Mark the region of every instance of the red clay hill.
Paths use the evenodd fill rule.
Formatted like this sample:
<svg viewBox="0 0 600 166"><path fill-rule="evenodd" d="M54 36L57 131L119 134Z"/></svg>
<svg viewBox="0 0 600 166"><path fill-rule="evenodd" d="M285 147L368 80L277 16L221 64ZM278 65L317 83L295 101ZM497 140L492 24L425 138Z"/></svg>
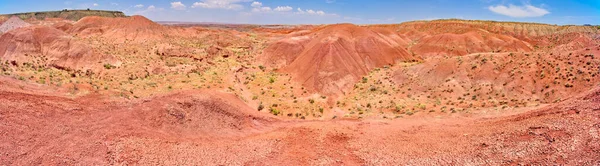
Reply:
<svg viewBox="0 0 600 166"><path fill-rule="evenodd" d="M31 26L32 25L24 21L17 17L14 16L9 19L5 21L0 24L0 34L5 33L11 30L16 29L23 27Z"/></svg>
<svg viewBox="0 0 600 166"><path fill-rule="evenodd" d="M111 56L98 54L94 53L90 47L80 42L64 32L54 28L45 26L31 26L10 31L0 37L0 52L0 56L3 60L12 62L17 65L23 64L27 63L34 66L44 66L49 65L57 68L64 69L80 70L84 71L89 69L94 70L100 69L104 63L109 63L114 60Z"/></svg>
<svg viewBox="0 0 600 166"><path fill-rule="evenodd" d="M595 34L599 31L595 27L577 26L556 26L544 24L532 23L504 22L469 20L436 20L432 21L416 21L393 25L377 25L373 27L386 27L413 41L414 45L410 45L408 50L420 56L427 57L439 55L446 56L460 56L475 53L508 52L528 52L538 49L552 48L570 42L575 41L570 49L579 49L588 46L582 46L583 43L589 43L590 34Z"/></svg>
<svg viewBox="0 0 600 166"><path fill-rule="evenodd" d="M392 65L400 61L415 61L419 59L407 52L404 48L403 42L399 39L383 35L381 33L362 27L350 24L338 24L318 28L311 33L305 35L288 37L274 43L265 50L265 58L268 66L275 67L283 67L282 71L293 75L294 79L303 84L306 88L325 94L339 94L351 86L371 70L378 67L382 67L386 65Z"/></svg>
<svg viewBox="0 0 600 166"><path fill-rule="evenodd" d="M167 28L160 25L142 16L135 16L120 18L112 18L93 16L83 18L74 24L73 27L68 30L68 32L76 36L86 37L99 36L112 39L110 40L123 41L129 40L138 41L144 41L162 39L167 33Z"/></svg>
<svg viewBox="0 0 600 166"><path fill-rule="evenodd" d="M0 36L0 165L252 165L450 165L598 165L600 161L600 50L600 31L595 27L461 20L421 21L390 25L359 26L347 24L321 26L233 25L208 26L184 25L160 25L140 16L123 18L87 17L77 22L55 19L27 20L33 26L14 29ZM100 70L98 74L85 74L56 68ZM123 63L110 64L114 58Z"/></svg>

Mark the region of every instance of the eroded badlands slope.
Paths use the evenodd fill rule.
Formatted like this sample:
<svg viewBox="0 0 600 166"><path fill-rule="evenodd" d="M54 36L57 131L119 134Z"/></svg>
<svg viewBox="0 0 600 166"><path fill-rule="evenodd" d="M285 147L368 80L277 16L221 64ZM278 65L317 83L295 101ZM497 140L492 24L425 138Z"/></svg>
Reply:
<svg viewBox="0 0 600 166"><path fill-rule="evenodd" d="M161 25L140 16L121 18L87 17L76 22L62 19L24 20L32 26L12 28L0 36L0 158L0 165L107 165L111 164L172 165L444 165L452 164L465 165L539 164L599 165L600 99L600 48L598 28L582 26L557 26L540 24L458 20L418 21L392 25L361 26L348 24L292 26L229 25L225 26L175 25Z"/></svg>

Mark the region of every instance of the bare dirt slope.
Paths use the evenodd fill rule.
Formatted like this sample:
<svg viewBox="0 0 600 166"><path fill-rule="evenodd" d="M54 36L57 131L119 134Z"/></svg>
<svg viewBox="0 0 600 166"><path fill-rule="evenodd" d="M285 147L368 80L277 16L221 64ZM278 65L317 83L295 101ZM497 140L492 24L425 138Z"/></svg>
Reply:
<svg viewBox="0 0 600 166"><path fill-rule="evenodd" d="M24 21L17 17L13 16L14 17L10 17L10 19L3 21L4 22L0 24L0 34L6 33L7 32L11 30L23 27L31 26L32 25Z"/></svg>
<svg viewBox="0 0 600 166"><path fill-rule="evenodd" d="M462 118L452 119L411 118L404 120L375 120L357 121L353 120L309 121L304 122L279 120L259 115L229 95L207 91L183 92L135 101L114 100L95 95L71 99L63 97L19 92L3 86L0 99L1 130L0 147L1 152L0 163L9 165L48 164L115 164L204 165L208 164L251 165L273 164L278 165L332 165L447 164L541 164L558 163L570 165L594 165L599 163L600 146L596 142L600 141L600 91L596 88L564 102L527 113L513 116L481 119ZM1 84L11 84L17 80L3 80ZM21 85L25 89L36 87L32 85Z"/></svg>
<svg viewBox="0 0 600 166"><path fill-rule="evenodd" d="M141 16L124 18L87 17L77 22L60 19L31 19L26 21L34 26L12 30L0 38L0 165L329 165L528 165L599 165L600 100L600 46L598 30L591 27L461 20L444 20L385 25L360 26L347 24L319 26L237 25L196 27L192 25L166 26L155 23Z"/></svg>
<svg viewBox="0 0 600 166"><path fill-rule="evenodd" d="M33 26L14 30L0 36L0 40L4 41L0 45L0 57L5 61L10 61L16 65L22 65L27 63L31 66L51 66L62 69L76 70L80 70L84 71L89 70L97 71L101 69L103 64L109 64L115 61L110 55L104 55L93 52L90 47L73 38L73 37L59 30L50 27L42 26Z"/></svg>
<svg viewBox="0 0 600 166"><path fill-rule="evenodd" d="M406 51L403 47L401 40L361 27L349 24L338 24L320 28L309 34L289 37L277 42L265 50L266 54L267 62L274 66L283 66L282 71L291 73L297 81L301 82L306 87L312 90L326 94L338 94L343 92L350 87L364 75L374 68L394 64L400 61L414 61L418 59Z"/></svg>
<svg viewBox="0 0 600 166"><path fill-rule="evenodd" d="M142 16L135 16L123 18L110 18L95 16L88 16L90 17L85 17L75 23L72 28L68 30L69 33L78 36L86 37L101 36L113 40L121 42L129 40L140 41L144 41L161 39L167 33L166 28Z"/></svg>

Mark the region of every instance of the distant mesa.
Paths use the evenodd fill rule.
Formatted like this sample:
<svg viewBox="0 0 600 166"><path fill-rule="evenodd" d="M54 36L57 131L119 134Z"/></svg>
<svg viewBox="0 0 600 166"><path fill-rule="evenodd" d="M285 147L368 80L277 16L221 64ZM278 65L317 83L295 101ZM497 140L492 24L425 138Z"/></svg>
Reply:
<svg viewBox="0 0 600 166"><path fill-rule="evenodd" d="M23 13L19 13L0 15L0 17L9 17L16 16L24 20L32 19L43 20L50 18L60 18L74 21L78 21L82 18L89 16L112 17L127 17L124 13L120 11L115 11L93 10L68 10L64 9L66 10L56 11L31 12Z"/></svg>

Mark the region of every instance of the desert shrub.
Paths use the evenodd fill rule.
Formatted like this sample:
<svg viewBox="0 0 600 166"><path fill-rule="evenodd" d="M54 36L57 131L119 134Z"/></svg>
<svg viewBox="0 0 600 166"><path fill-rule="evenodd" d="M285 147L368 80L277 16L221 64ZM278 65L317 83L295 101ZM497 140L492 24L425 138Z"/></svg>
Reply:
<svg viewBox="0 0 600 166"><path fill-rule="evenodd" d="M273 77L269 77L269 83L274 83L276 80L276 78L272 76Z"/></svg>
<svg viewBox="0 0 600 166"><path fill-rule="evenodd" d="M369 88L369 90L373 92L377 90L377 88L376 87L371 85Z"/></svg>
<svg viewBox="0 0 600 166"><path fill-rule="evenodd" d="M260 111L264 109L264 105L263 107L262 103L260 103L257 108L258 111Z"/></svg>
<svg viewBox="0 0 600 166"><path fill-rule="evenodd" d="M399 112L403 110L402 109L406 108L402 105L396 105L395 108L395 112Z"/></svg>
<svg viewBox="0 0 600 166"><path fill-rule="evenodd" d="M110 64L104 64L104 68L107 69L112 69L116 68L116 67Z"/></svg>
<svg viewBox="0 0 600 166"><path fill-rule="evenodd" d="M565 85L566 88L572 88L573 86L573 84L567 83Z"/></svg>
<svg viewBox="0 0 600 166"><path fill-rule="evenodd" d="M274 108L270 108L270 112L274 115L276 116L280 114L281 113L278 109Z"/></svg>

